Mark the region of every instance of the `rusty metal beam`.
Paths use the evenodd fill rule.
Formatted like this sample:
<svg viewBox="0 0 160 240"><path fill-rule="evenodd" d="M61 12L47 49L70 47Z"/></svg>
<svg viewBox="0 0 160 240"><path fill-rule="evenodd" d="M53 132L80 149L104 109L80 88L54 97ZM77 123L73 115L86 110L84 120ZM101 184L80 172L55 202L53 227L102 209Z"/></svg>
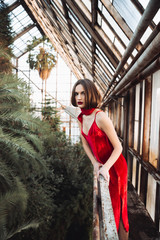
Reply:
<svg viewBox="0 0 160 240"><path fill-rule="evenodd" d="M129 84L125 85L120 91L115 94L119 94L117 95L122 94L124 93L124 92L137 84L141 81L148 77L148 76L152 75L152 74L160 69L160 57L158 58L144 70L139 74L138 75L133 81L129 82Z"/></svg>
<svg viewBox="0 0 160 240"><path fill-rule="evenodd" d="M148 162L143 161L142 156L139 155L137 151L132 148L129 147L128 151L131 155L137 159L137 160L141 165L144 170L151 175L158 184L160 184L160 174L158 170L152 165ZM147 182L146 183L147 185Z"/></svg>
<svg viewBox="0 0 160 240"><path fill-rule="evenodd" d="M130 42L126 49L124 54L119 64L118 65L113 77L111 81L110 86L106 92L103 98L107 97L106 96L109 92L118 75L119 75L124 65L127 61L132 52L140 40L145 31L149 25L151 21L157 12L160 7L160 1L158 0L150 0L149 4L148 4L142 17L140 20L138 25Z"/></svg>
<svg viewBox="0 0 160 240"><path fill-rule="evenodd" d="M160 34L159 32L152 42L139 58L137 61L127 73L124 77L116 87L112 93L113 95L117 93L120 90L127 84L135 79L138 74L152 61L152 59L158 55L159 52L160 54Z"/></svg>
<svg viewBox="0 0 160 240"><path fill-rule="evenodd" d="M141 55L150 44L156 36L160 31L160 22L155 28L148 38L144 44L141 48L140 50L136 55L127 69L121 77L120 81L130 69Z"/></svg>

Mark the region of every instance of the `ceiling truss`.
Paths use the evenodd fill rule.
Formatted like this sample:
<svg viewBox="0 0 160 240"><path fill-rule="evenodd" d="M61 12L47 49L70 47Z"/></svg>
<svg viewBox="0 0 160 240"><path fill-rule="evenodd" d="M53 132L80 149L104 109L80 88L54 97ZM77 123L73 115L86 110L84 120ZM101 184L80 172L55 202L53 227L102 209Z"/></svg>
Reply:
<svg viewBox="0 0 160 240"><path fill-rule="evenodd" d="M110 0L89 0L85 1L81 0L19 0L8 7L10 12L22 5L25 10L31 18L33 22L24 27L23 29L14 36L14 40L16 40L27 33L36 26L42 34L47 36L66 63L77 78L88 78L93 80L99 87L104 94L108 88L109 88L116 69L121 60L129 42L132 39L133 33L126 20L120 14ZM132 3L137 12L139 12L142 16L144 9L138 0L131 0ZM126 71L130 63L127 61L122 68L117 78L120 79ZM135 47L135 51L139 52L142 47L142 43L140 41ZM150 24L151 31L155 28L156 24L152 21ZM132 62L135 54L130 54L130 62ZM115 23L113 26L109 18L112 18ZM25 51L17 57L21 57L27 51ZM119 29L123 35L120 35L117 29ZM86 2L90 3L90 7L88 7Z"/></svg>

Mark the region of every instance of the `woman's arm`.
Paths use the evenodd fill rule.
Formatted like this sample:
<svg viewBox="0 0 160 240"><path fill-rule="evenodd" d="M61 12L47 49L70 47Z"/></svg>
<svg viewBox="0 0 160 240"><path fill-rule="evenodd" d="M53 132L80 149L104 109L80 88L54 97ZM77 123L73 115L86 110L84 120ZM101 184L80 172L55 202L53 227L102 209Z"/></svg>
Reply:
<svg viewBox="0 0 160 240"><path fill-rule="evenodd" d="M90 148L90 147L87 142L85 138L81 135L82 143L84 149L87 155L91 161L93 165L94 167L94 165L97 161L94 156Z"/></svg>
<svg viewBox="0 0 160 240"><path fill-rule="evenodd" d="M122 147L115 130L111 120L108 118L104 112L99 112L97 115L96 120L98 127L105 132L111 143L113 147L113 149L112 153L107 161L100 170L100 172L103 176L107 170L108 172L109 170L117 160L119 157L122 151Z"/></svg>
<svg viewBox="0 0 160 240"><path fill-rule="evenodd" d="M88 143L85 138L84 138L82 134L81 135L82 144L84 149L84 150L86 153L92 164L94 168L94 170L96 173L97 175L99 170L99 169L102 165L102 164L98 162L92 152ZM81 125L79 124L80 129L81 129Z"/></svg>

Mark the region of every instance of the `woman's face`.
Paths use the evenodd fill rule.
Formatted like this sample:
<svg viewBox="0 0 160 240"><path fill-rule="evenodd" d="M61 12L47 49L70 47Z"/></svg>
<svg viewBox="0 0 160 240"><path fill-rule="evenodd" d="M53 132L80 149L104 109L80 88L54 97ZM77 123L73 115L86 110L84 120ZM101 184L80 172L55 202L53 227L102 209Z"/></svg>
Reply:
<svg viewBox="0 0 160 240"><path fill-rule="evenodd" d="M75 98L77 106L81 108L85 108L85 91L84 87L80 84L76 86L75 91Z"/></svg>

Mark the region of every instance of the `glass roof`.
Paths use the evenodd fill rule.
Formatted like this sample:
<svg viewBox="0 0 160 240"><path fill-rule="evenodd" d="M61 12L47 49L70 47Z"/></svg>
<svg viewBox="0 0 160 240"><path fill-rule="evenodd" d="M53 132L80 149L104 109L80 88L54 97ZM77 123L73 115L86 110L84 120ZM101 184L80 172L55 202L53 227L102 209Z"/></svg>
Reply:
<svg viewBox="0 0 160 240"><path fill-rule="evenodd" d="M11 21L11 25L13 32L14 42L12 45L13 53L17 59L18 58L21 57L26 51L27 42L30 40L32 40L35 35L38 39L41 35L41 34L36 25L31 18L22 5L18 4L16 5L14 9L14 4L18 3L17 2L16 0L4 0L4 3L11 8L11 10L9 14Z"/></svg>
<svg viewBox="0 0 160 240"><path fill-rule="evenodd" d="M14 33L13 54L18 58L25 54L27 42L35 36L40 38L42 31L49 38L74 73L79 79L83 76L92 76L102 90L104 92L111 81L117 67L128 45L141 18L143 12L150 0L141 0L137 1L125 0L100 0L92 2L91 0L76 0L72 1L54 0L44 0L32 1L26 0L22 1L10 0L4 0L4 2L10 6L10 17ZM119 76L125 71L154 29L154 23L158 24L160 17L160 9L155 16L151 25L147 28L139 42L130 55Z"/></svg>

